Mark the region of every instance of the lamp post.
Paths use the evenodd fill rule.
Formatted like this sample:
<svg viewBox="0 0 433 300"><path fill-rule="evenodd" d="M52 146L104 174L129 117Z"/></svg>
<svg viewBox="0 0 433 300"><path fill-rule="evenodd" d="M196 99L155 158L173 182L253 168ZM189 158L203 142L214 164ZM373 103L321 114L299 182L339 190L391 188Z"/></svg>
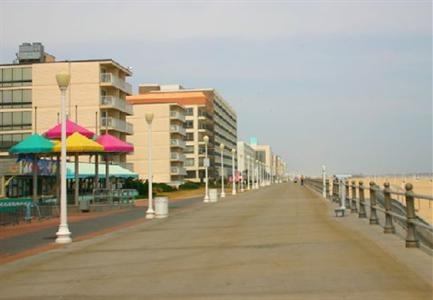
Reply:
<svg viewBox="0 0 433 300"><path fill-rule="evenodd" d="M239 171L241 175L240 178L241 176L240 185L241 185L240 188L240 192L244 192L244 176L245 162L243 154L240 154L240 161L242 161L242 170L237 170ZM239 167L239 161L238 163L238 169Z"/></svg>
<svg viewBox="0 0 433 300"><path fill-rule="evenodd" d="M257 159L255 162L255 178L256 176L255 180L256 178L255 183L256 189L260 188L259 187L259 162Z"/></svg>
<svg viewBox="0 0 433 300"><path fill-rule="evenodd" d="M225 147L223 143L220 144L221 160L221 198L223 198L225 197L224 186L224 166L223 157L224 147Z"/></svg>
<svg viewBox="0 0 433 300"><path fill-rule="evenodd" d="M250 190L250 182L251 176L250 171L251 173L250 162L251 164L250 156L248 155L246 160L247 164L247 190Z"/></svg>
<svg viewBox="0 0 433 300"><path fill-rule="evenodd" d="M235 163L235 155L236 151L234 148L231 150L232 154L232 195L236 195L236 185Z"/></svg>
<svg viewBox="0 0 433 300"><path fill-rule="evenodd" d="M70 76L67 72L62 72L56 75L57 84L61 92L61 161L60 166L61 172L60 191L61 189L60 198L60 224L58 230L56 234L57 237L55 241L56 243L63 244L69 243L72 241L71 237L71 233L69 230L67 220L67 207L66 174L66 117L65 100L66 91L70 81Z"/></svg>
<svg viewBox="0 0 433 300"><path fill-rule="evenodd" d="M206 134L203 138L203 140L205 144L205 157L204 161L205 173L205 193L204 202L206 203L210 202L209 199L208 180L208 169L209 165L208 152L208 146L209 138Z"/></svg>
<svg viewBox="0 0 433 300"><path fill-rule="evenodd" d="M149 219L153 219L155 214L154 215L153 204L153 195L152 180L153 182L152 176L153 178L152 169L152 123L154 115L153 113L146 113L145 116L146 121L148 125L148 179L148 208L146 212L146 218Z"/></svg>

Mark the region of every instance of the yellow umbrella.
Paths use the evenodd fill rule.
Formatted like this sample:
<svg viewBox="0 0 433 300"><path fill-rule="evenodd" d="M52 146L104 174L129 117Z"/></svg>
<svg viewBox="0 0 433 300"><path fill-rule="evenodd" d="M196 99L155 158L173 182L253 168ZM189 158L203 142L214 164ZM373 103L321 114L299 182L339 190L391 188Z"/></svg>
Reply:
<svg viewBox="0 0 433 300"><path fill-rule="evenodd" d="M84 136L77 132L75 132L66 139L66 151L69 153L73 152L78 153L104 152L103 146L96 142ZM56 142L53 148L53 152L61 152L61 142Z"/></svg>
<svg viewBox="0 0 433 300"><path fill-rule="evenodd" d="M104 147L98 143L92 140L77 132L76 132L66 138L66 153L75 153L75 197L75 204L78 205L79 191L79 180L78 176L79 170L79 166L78 159L79 153L89 153L102 152L104 151ZM61 142L56 142L53 148L53 152L61 152Z"/></svg>

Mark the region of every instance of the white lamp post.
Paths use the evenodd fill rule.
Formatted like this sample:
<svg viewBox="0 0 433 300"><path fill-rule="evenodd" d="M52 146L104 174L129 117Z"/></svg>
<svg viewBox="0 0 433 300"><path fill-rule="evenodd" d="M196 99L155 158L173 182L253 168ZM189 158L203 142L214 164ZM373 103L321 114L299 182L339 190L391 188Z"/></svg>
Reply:
<svg viewBox="0 0 433 300"><path fill-rule="evenodd" d="M244 192L244 176L245 162L243 154L240 154L240 161L242 161L242 170L237 170L240 172L241 176L240 175L241 179L240 182L241 186L240 188L240 192ZM238 163L238 169L239 167L239 161Z"/></svg>
<svg viewBox="0 0 433 300"><path fill-rule="evenodd" d="M153 179L152 168L152 123L154 115L153 113L146 113L145 116L146 121L148 125L148 208L146 212L146 218L149 219L153 219L155 215L154 213L153 206L153 192L152 183Z"/></svg>
<svg viewBox="0 0 433 300"><path fill-rule="evenodd" d="M233 148L231 152L232 152L232 195L236 195L236 181L235 174L235 156L236 150Z"/></svg>
<svg viewBox="0 0 433 300"><path fill-rule="evenodd" d="M255 162L255 171L254 169L255 177L255 186L257 190L259 187L259 162L257 159Z"/></svg>
<svg viewBox="0 0 433 300"><path fill-rule="evenodd" d="M250 171L251 173L250 162L251 164L250 156L248 155L246 160L247 166L247 190L250 190L250 175L251 177Z"/></svg>
<svg viewBox="0 0 433 300"><path fill-rule="evenodd" d="M204 162L205 172L205 193L204 202L206 203L210 202L209 198L208 181L208 169L209 165L208 152L208 146L209 138L206 134L203 138L203 140L205 144L205 158Z"/></svg>
<svg viewBox="0 0 433 300"><path fill-rule="evenodd" d="M223 160L224 144L222 143L220 144L221 158L221 198L223 198L225 197L224 186L224 164Z"/></svg>
<svg viewBox="0 0 433 300"><path fill-rule="evenodd" d="M69 230L67 220L67 207L66 174L66 117L65 100L66 91L70 81L70 76L67 72L62 72L56 75L57 84L61 92L61 162L60 166L61 172L61 178L60 187L61 191L60 196L60 224L58 230L56 234L57 237L55 241L56 243L63 244L69 243L72 241L71 237L71 233Z"/></svg>

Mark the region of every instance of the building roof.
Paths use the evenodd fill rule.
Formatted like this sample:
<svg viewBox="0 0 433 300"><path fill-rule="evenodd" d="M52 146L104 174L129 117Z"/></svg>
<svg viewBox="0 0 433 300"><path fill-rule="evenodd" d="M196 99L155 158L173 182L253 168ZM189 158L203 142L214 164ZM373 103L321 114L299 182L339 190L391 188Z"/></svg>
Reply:
<svg viewBox="0 0 433 300"><path fill-rule="evenodd" d="M75 63L96 62L105 62L113 64L124 72L129 76L132 76L132 72L130 68L126 67L123 66L114 60L112 59L89 59L87 60L63 60L61 61L43 62L23 63L21 64L14 63L8 64L0 64L0 67L7 66L14 66L18 67L23 66L30 66L34 64L45 64L66 63Z"/></svg>

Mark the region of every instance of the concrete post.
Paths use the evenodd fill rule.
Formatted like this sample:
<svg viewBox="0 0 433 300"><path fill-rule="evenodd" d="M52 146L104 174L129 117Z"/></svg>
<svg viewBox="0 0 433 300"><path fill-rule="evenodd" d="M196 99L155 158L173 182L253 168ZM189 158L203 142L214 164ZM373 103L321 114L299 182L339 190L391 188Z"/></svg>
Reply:
<svg viewBox="0 0 433 300"><path fill-rule="evenodd" d="M326 198L328 198L329 194L330 190L329 192L330 184L329 179L326 179L325 184Z"/></svg>
<svg viewBox="0 0 433 300"><path fill-rule="evenodd" d="M365 199L364 190L363 181L359 181L359 192L358 190L359 196L359 210L358 217L361 218L365 218L367 217L365 207Z"/></svg>
<svg viewBox="0 0 433 300"><path fill-rule="evenodd" d="M385 220L384 233L395 233L395 228L393 224L392 216L390 213L392 210L392 203L390 190L390 186L389 182L385 182L384 185L384 196L385 216Z"/></svg>
<svg viewBox="0 0 433 300"><path fill-rule="evenodd" d="M357 207L356 194L356 182L354 181L352 181L351 190L352 188L351 207L351 213L357 213L358 211Z"/></svg>
<svg viewBox="0 0 433 300"><path fill-rule="evenodd" d="M377 215L376 210L376 199L375 182L372 181L369 183L370 187L370 216L369 223L373 225L374 224L379 224Z"/></svg>
<svg viewBox="0 0 433 300"><path fill-rule="evenodd" d="M347 199L346 195L345 180L342 179L341 181L340 179L339 186L340 184L339 189L341 194L340 195L340 208L341 210L345 210L346 208L346 199Z"/></svg>
<svg viewBox="0 0 433 300"><path fill-rule="evenodd" d="M345 203L345 207L351 209L350 193L350 184L349 180L343 180L344 187L345 191L345 198L344 196Z"/></svg>
<svg viewBox="0 0 433 300"><path fill-rule="evenodd" d="M417 238L416 235L416 225L411 222L416 220L416 217L414 203L414 199L413 188L412 184L408 183L405 185L406 195L405 194L406 202L406 206L407 224L406 247L409 248L414 248L419 247L419 243Z"/></svg>
<svg viewBox="0 0 433 300"><path fill-rule="evenodd" d="M340 201L339 198L340 197L339 192L339 184L338 179L336 179L334 180L335 192L335 202L339 203L338 202Z"/></svg>

